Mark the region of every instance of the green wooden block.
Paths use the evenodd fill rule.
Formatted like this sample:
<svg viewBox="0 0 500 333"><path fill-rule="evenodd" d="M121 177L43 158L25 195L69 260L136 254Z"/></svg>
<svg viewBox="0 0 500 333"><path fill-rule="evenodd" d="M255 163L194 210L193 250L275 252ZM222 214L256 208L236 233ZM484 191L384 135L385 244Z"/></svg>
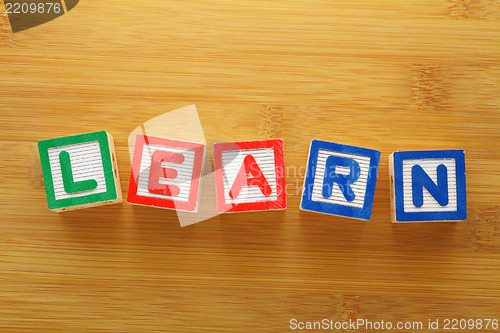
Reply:
<svg viewBox="0 0 500 333"><path fill-rule="evenodd" d="M60 212L122 202L122 195L113 140L112 136L105 131L89 133L39 141L38 144L48 205L49 209Z"/></svg>

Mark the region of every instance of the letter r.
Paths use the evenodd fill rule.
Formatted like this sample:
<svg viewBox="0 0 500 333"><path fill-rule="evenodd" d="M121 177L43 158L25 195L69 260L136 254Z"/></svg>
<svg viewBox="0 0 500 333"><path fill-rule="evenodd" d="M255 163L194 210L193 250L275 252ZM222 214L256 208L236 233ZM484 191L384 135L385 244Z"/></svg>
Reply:
<svg viewBox="0 0 500 333"><path fill-rule="evenodd" d="M329 156L326 160L322 191L322 195L325 199L331 197L333 189L333 184L337 183L344 197L347 201L351 202L355 199L355 195L351 188L351 184L355 183L359 179L361 170L358 162L351 158L335 156ZM345 175L346 174L337 173L336 167L339 166L351 169L350 170L349 174Z"/></svg>

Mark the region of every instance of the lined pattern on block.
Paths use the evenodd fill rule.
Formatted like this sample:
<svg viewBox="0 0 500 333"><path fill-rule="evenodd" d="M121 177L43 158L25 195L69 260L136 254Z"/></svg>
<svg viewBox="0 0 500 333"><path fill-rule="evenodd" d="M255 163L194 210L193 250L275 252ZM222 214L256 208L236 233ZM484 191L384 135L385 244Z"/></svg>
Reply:
<svg viewBox="0 0 500 333"><path fill-rule="evenodd" d="M226 204L239 203L245 203L267 201L277 200L276 179L275 163L274 148L260 148L258 149L254 149L230 151L226 151L222 152L222 157L224 180L224 193ZM229 195L230 190L243 163L244 159L247 155L252 155L270 186L272 190L272 194L269 196L264 196L258 186L244 186L236 199L232 199Z"/></svg>
<svg viewBox="0 0 500 333"><path fill-rule="evenodd" d="M336 166L335 171L336 174L349 175L350 173L350 168L341 166Z"/></svg>
<svg viewBox="0 0 500 333"><path fill-rule="evenodd" d="M52 176L55 195L56 200L86 196L92 194L103 193L107 191L101 152L100 146L98 141L84 143L48 149L48 153L50 162ZM64 190L64 186L59 158L59 154L63 151L69 152L74 181L76 182L93 179L97 181L97 187L93 190L69 194Z"/></svg>
<svg viewBox="0 0 500 333"><path fill-rule="evenodd" d="M404 212L425 212L448 211L457 211L456 176L455 159L420 159L418 160L403 160L403 179L404 201ZM433 181L437 184L437 167L441 164L445 165L447 168L448 189L449 201L447 206L440 206L438 202L437 202L424 187L423 194L423 203L422 207L418 208L413 205L412 188L412 181L411 170L413 166L419 164Z"/></svg>
<svg viewBox="0 0 500 333"><path fill-rule="evenodd" d="M194 167L195 151L187 149L169 147L158 145L145 144L143 148L142 157L140 167L140 173L138 183L137 195L142 196L185 202L189 200L193 169ZM180 192L178 196L170 196L158 194L150 193L148 189L149 176L152 156L155 151L162 151L180 153L184 155L184 162L180 164L169 162L163 162L161 167L175 169L178 173L176 179L164 178L160 178L159 184L174 185L179 186Z"/></svg>
<svg viewBox="0 0 500 333"><path fill-rule="evenodd" d="M313 191L312 196L312 200L322 202L353 207L362 208L364 204L367 182L370 166L370 157L352 154L348 154L319 149L318 158L316 171L314 179ZM332 190L332 195L328 198L324 198L322 195L322 191L325 169L326 161L329 156L334 156L350 158L355 160L360 165L360 178L354 183L350 185L355 195L355 199L350 202L346 200L337 183L334 183ZM335 173L347 175L350 173L350 168L340 166L335 169Z"/></svg>

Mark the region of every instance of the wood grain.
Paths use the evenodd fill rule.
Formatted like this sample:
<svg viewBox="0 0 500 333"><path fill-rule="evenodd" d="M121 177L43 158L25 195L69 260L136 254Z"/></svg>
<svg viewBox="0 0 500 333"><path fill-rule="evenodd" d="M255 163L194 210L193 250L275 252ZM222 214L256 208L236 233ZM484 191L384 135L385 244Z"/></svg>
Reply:
<svg viewBox="0 0 500 333"><path fill-rule="evenodd" d="M0 4L0 175L0 331L13 332L288 332L290 318L306 321L359 319L427 322L428 318L500 318L500 4L497 0L349 1L292 0L288 1L253 1L205 0L175 1L85 0L62 18L14 35ZM115 139L122 188L126 194L130 169L127 136L136 126L163 113L195 102L208 142L283 139L289 196L287 211L225 215L181 229L174 212L135 206L126 203L61 214L48 211L36 153L37 140L106 129ZM466 149L469 218L465 223L402 225L391 225L387 157L393 150ZM361 222L298 211L309 142L312 138L382 150L382 158L371 222Z"/></svg>

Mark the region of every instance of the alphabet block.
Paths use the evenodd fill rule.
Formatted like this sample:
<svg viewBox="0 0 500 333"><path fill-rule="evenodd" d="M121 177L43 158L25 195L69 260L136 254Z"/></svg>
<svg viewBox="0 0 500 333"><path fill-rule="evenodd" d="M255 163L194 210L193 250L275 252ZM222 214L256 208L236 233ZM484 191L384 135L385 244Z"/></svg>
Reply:
<svg viewBox="0 0 500 333"><path fill-rule="evenodd" d="M393 223L408 222L447 221L461 221L467 219L466 195L465 155L463 150L437 150L435 151L411 151L395 152L389 156L389 166L391 187L391 217Z"/></svg>
<svg viewBox="0 0 500 333"><path fill-rule="evenodd" d="M39 141L38 145L48 205L51 210L61 212L122 202L122 196L112 135L104 131L90 133Z"/></svg>
<svg viewBox="0 0 500 333"><path fill-rule="evenodd" d="M309 153L307 171L304 183L304 188L301 203L301 210L328 214L363 220L369 220L371 216L375 187L377 179L380 156L380 151L317 140L312 140Z"/></svg>
<svg viewBox="0 0 500 333"><path fill-rule="evenodd" d="M196 213L198 211L199 195L201 183L201 175L205 159L206 151L205 144L174 140L144 135L137 135L136 139L127 202L134 204Z"/></svg>
<svg viewBox="0 0 500 333"><path fill-rule="evenodd" d="M219 213L272 210L286 209L286 198L284 169L283 140L266 140L262 141L234 142L230 143L217 143L213 145L215 172L217 209Z"/></svg>

